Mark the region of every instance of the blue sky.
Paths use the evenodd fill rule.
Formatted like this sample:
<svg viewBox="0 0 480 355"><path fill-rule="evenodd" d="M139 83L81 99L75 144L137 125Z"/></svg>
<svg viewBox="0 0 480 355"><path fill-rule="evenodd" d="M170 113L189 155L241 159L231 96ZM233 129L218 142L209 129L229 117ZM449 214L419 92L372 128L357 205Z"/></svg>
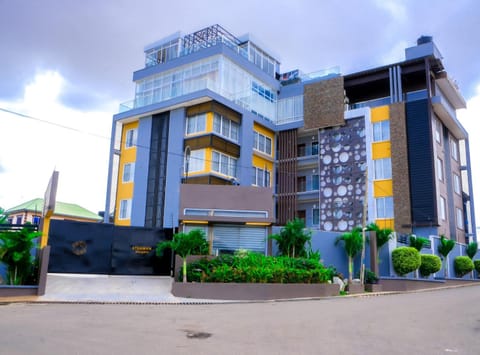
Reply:
<svg viewBox="0 0 480 355"><path fill-rule="evenodd" d="M420 35L431 35L443 56L446 70L457 82L470 108L460 114L461 121L473 137L478 131L477 121L480 110L480 49L478 45L480 2L473 0L410 0L400 1L378 0L358 0L328 1L324 0L274 1L184 1L170 2L154 0L86 0L82 1L64 0L0 0L0 108L21 112L41 121L0 112L0 206L8 208L27 200L42 196L53 168L60 170L59 199L66 202L76 202L94 211L104 209L111 118L118 110L119 103L133 99L132 72L144 66L143 46L179 30L187 33L218 23L237 36L250 32L262 44L280 57L282 72L298 68L307 73L339 65L343 75L403 60L405 48L414 45ZM475 181L479 181L479 159L472 153ZM472 139L472 152L478 152L479 144ZM67 129L43 122L47 121L72 128ZM480 211L480 197L477 192L477 203Z"/></svg>

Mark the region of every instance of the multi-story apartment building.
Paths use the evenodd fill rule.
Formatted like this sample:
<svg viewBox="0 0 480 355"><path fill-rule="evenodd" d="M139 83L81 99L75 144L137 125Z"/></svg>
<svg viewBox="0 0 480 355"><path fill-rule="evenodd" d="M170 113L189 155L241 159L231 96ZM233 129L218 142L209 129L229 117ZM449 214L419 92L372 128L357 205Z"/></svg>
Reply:
<svg viewBox="0 0 480 355"><path fill-rule="evenodd" d="M218 24L188 35L174 34L145 48L145 67L132 75L136 88L134 101L121 105L121 112L114 116L113 123L106 210L113 214L115 224L161 228L204 228L214 249L225 250L244 248L267 251L266 235L271 224L283 224L297 216L304 219L308 228L342 232L364 223L373 221L401 232L412 232L421 235L444 234L462 242L474 233L475 227L467 133L456 118L455 109L465 107L465 102L454 83L444 70L439 52L429 37L422 37L416 46L406 49L406 61L348 75L340 75L336 68L306 75L297 70L281 74L278 58L249 36L235 37Z"/></svg>

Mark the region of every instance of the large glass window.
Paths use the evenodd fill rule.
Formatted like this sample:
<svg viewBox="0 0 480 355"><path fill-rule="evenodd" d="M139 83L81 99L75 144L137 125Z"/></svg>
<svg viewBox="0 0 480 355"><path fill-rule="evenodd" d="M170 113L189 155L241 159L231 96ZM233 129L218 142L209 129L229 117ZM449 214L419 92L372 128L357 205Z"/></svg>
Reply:
<svg viewBox="0 0 480 355"><path fill-rule="evenodd" d="M374 160L375 172L375 178L376 180L385 179L391 179L392 177L391 158L386 158L382 159Z"/></svg>
<svg viewBox="0 0 480 355"><path fill-rule="evenodd" d="M386 141L390 140L390 121L388 120L383 120L385 121L375 122L373 125L373 141Z"/></svg>
<svg viewBox="0 0 480 355"><path fill-rule="evenodd" d="M237 160L234 158L224 154L214 151L212 153L212 171L220 173L227 176L236 177L236 164Z"/></svg>
<svg viewBox="0 0 480 355"><path fill-rule="evenodd" d="M214 113L214 119L213 128L214 132L222 136L232 140L238 143L238 136L239 128L239 124L227 118L216 113Z"/></svg>
<svg viewBox="0 0 480 355"><path fill-rule="evenodd" d="M124 166L122 178L122 182L127 183L133 181L134 177L135 163L125 163Z"/></svg>
<svg viewBox="0 0 480 355"><path fill-rule="evenodd" d="M198 115L187 117L186 122L186 135L188 135L198 133L205 132L206 128L206 114L203 113Z"/></svg>
<svg viewBox="0 0 480 355"><path fill-rule="evenodd" d="M201 149L199 150L195 150L191 151L190 155L190 159L188 163L188 172L187 170L187 166L185 163L185 173L197 172L205 170L205 149Z"/></svg>
<svg viewBox="0 0 480 355"><path fill-rule="evenodd" d="M135 146L137 141L137 129L131 129L126 132L126 135L125 148L129 148Z"/></svg>
<svg viewBox="0 0 480 355"><path fill-rule="evenodd" d="M126 200L121 200L120 203L119 219L130 219L131 213L131 199L124 199Z"/></svg>
<svg viewBox="0 0 480 355"><path fill-rule="evenodd" d="M272 154L272 142L271 138L268 137L255 131L254 132L254 149L263 153L270 155Z"/></svg>
<svg viewBox="0 0 480 355"><path fill-rule="evenodd" d="M376 210L377 218L393 218L394 216L393 201L393 197L384 197L380 198L375 198L376 204Z"/></svg>
<svg viewBox="0 0 480 355"><path fill-rule="evenodd" d="M317 142L312 142L312 148L311 155L318 155L319 149L319 143Z"/></svg>
<svg viewBox="0 0 480 355"><path fill-rule="evenodd" d="M312 175L312 190L319 190L319 175Z"/></svg>
<svg viewBox="0 0 480 355"><path fill-rule="evenodd" d="M262 168L253 167L253 172L252 185L262 187L270 187L270 173L268 170L260 169Z"/></svg>

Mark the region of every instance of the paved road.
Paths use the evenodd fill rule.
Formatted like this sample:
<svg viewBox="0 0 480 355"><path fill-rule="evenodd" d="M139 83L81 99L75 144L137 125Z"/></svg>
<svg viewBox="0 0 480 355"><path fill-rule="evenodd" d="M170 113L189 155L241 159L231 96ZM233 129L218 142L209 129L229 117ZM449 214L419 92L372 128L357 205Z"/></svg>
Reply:
<svg viewBox="0 0 480 355"><path fill-rule="evenodd" d="M362 297L341 297L330 299L303 301L203 305L136 305L62 304L0 304L0 354L246 354L476 354L480 354L480 286L465 287L418 293Z"/></svg>

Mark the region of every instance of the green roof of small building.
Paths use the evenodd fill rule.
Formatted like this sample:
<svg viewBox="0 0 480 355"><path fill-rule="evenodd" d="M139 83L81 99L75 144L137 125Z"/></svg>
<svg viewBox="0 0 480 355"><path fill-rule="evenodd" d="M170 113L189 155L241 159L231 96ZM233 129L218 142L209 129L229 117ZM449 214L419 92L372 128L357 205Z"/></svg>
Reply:
<svg viewBox="0 0 480 355"><path fill-rule="evenodd" d="M68 216L80 218L97 220L101 220L101 217L95 213L88 210L76 204L62 202L56 201L54 213L56 215ZM42 198L37 198L24 203L14 207L6 210L6 214L10 214L21 211L28 211L42 213L44 203Z"/></svg>

